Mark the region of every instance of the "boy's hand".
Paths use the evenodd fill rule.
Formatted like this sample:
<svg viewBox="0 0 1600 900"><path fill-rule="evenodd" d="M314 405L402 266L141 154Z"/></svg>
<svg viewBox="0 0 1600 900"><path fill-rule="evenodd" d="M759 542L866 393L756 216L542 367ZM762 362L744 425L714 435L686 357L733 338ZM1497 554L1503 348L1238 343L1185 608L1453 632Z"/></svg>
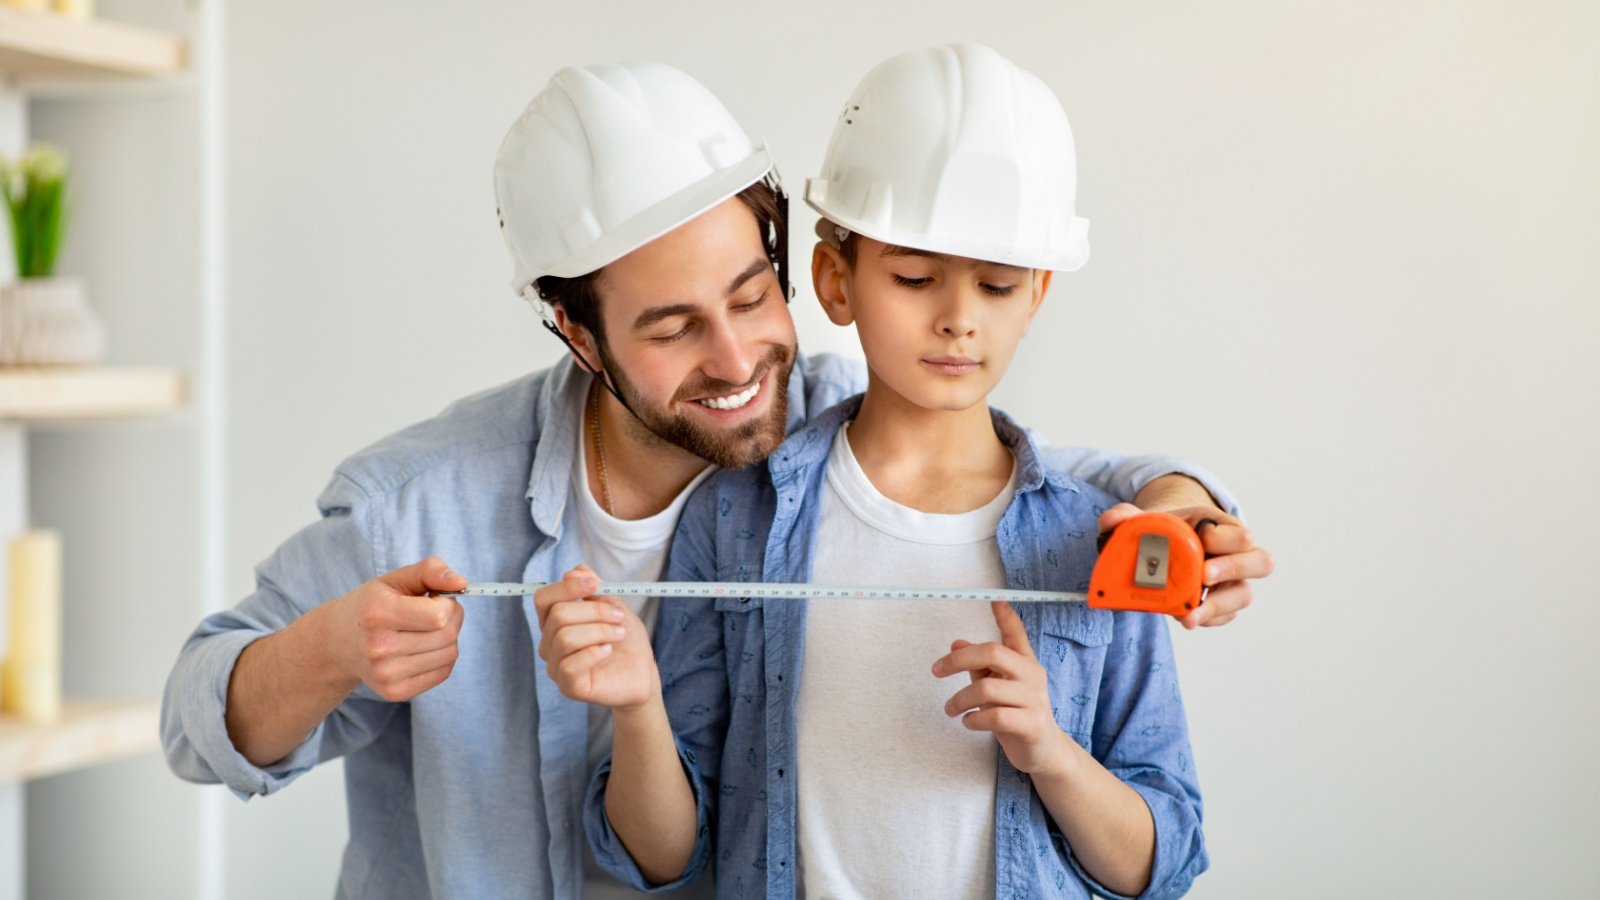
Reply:
<svg viewBox="0 0 1600 900"><path fill-rule="evenodd" d="M566 573L562 581L538 590L534 598L541 629L538 655L547 663L547 672L566 697L623 711L640 707L660 694L659 677L649 637L641 619L615 597L594 595L600 584L597 574L582 564Z"/></svg>
<svg viewBox="0 0 1600 900"><path fill-rule="evenodd" d="M1225 625L1252 602L1251 579L1264 578L1272 574L1275 565L1267 549L1256 546L1248 529L1237 519L1212 506L1192 506L1164 509L1158 504L1143 508L1122 502L1105 511L1099 519L1099 529L1102 534L1129 518L1143 511L1162 511L1182 518L1195 528L1208 558L1204 566L1203 584L1210 588L1201 606L1179 620L1186 629Z"/></svg>
<svg viewBox="0 0 1600 900"><path fill-rule="evenodd" d="M1062 765L1069 740L1054 720L1049 698L1047 673L1033 653L1022 620L1008 602L992 602L991 606L1003 640L976 645L961 639L951 644L951 652L933 664L933 673L941 678L963 671L970 673L971 683L956 693L944 706L947 716L961 716L967 729L993 732L1011 764L1021 772L1034 773Z"/></svg>

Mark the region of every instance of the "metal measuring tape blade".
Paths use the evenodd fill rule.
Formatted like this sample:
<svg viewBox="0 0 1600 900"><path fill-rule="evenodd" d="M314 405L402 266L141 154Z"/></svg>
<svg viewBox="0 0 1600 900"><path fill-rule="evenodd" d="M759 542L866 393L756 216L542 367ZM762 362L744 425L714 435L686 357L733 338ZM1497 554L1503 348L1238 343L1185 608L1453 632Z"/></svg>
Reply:
<svg viewBox="0 0 1600 900"><path fill-rule="evenodd" d="M615 596L716 598L993 601L1017 603L1056 602L1087 603L1090 607L1159 613L1181 618L1203 603L1203 547L1194 530L1183 520L1166 513L1144 512L1118 525L1105 540L1093 570L1088 593L1004 589L952 589L900 586L841 586L798 583L742 582L602 582L595 594ZM458 592L441 592L442 596L529 597L548 583L475 583Z"/></svg>

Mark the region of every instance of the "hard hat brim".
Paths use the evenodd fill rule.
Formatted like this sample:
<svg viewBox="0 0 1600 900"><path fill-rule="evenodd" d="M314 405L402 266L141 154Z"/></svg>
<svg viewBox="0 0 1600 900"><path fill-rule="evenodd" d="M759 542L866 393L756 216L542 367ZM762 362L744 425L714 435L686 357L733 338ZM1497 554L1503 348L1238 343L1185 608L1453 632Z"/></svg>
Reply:
<svg viewBox="0 0 1600 900"><path fill-rule="evenodd" d="M1087 261L1089 254L1087 235L1089 220L1079 217L1073 218L1069 234L1060 247L1022 247L961 239L948 236L902 233L886 233L852 216L828 209L830 204L816 201L813 194L812 179L807 179L806 204L821 216L814 230L819 239L832 243L832 222L854 233L888 244L936 253L1025 268L1066 272L1078 271Z"/></svg>
<svg viewBox="0 0 1600 900"><path fill-rule="evenodd" d="M594 272L707 212L764 178L774 168L771 156L764 142L745 159L669 196L613 228L580 250L545 268L529 267L518 272L513 280L512 289L520 294L538 278L549 276L572 278Z"/></svg>

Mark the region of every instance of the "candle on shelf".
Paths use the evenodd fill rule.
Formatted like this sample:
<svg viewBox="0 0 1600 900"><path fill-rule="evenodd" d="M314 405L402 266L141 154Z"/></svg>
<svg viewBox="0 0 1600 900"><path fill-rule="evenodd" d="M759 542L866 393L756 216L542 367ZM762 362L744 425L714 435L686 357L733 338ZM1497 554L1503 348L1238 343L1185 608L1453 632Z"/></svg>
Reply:
<svg viewBox="0 0 1600 900"><path fill-rule="evenodd" d="M87 19L93 16L93 0L53 0L53 6L57 13L70 18L79 19Z"/></svg>
<svg viewBox="0 0 1600 900"><path fill-rule="evenodd" d="M59 716L61 699L61 639L62 553L59 533L51 530L31 530L13 539L9 551L10 572L9 605L10 638L0 677L0 706L6 713L37 721L49 721Z"/></svg>

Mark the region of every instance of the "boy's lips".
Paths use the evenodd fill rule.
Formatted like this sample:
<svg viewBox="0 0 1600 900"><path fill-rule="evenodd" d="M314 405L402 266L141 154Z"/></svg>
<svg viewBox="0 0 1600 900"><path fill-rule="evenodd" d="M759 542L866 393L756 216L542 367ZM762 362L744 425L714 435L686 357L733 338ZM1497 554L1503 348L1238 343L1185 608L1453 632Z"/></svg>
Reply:
<svg viewBox="0 0 1600 900"><path fill-rule="evenodd" d="M961 375L973 372L981 368L982 363L966 357L954 356L941 356L937 357L924 358L920 361L926 366L941 374L954 375Z"/></svg>

